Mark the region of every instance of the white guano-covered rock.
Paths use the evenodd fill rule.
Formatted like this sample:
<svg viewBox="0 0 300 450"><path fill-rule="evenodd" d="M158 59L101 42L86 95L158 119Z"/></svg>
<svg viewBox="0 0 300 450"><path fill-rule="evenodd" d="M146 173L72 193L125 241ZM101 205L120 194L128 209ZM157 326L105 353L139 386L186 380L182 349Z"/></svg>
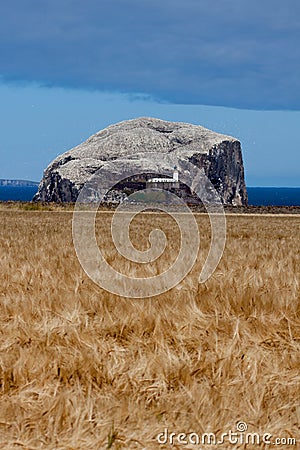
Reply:
<svg viewBox="0 0 300 450"><path fill-rule="evenodd" d="M186 160L203 169L218 192L224 204L239 205L247 205L247 193L244 178L244 172L241 148L240 142L235 138L214 132L201 126L178 122L171 122L153 118L140 118L121 122L110 126L93 135L83 143L57 157L46 169L34 200L39 201L72 202L76 201L81 188L93 175L97 170L106 165L114 167L113 161L123 162L115 165L119 169L123 164L129 167L136 154L147 153L143 166L157 174L164 173L163 162L160 168L160 155L169 154Z"/></svg>

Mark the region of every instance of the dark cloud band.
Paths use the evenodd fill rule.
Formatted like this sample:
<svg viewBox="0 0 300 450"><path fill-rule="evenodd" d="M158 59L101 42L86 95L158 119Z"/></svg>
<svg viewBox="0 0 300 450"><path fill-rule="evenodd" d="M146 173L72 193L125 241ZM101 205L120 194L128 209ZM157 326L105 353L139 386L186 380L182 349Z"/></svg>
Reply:
<svg viewBox="0 0 300 450"><path fill-rule="evenodd" d="M296 0L258 0L221 0L213 2L209 0L164 1L150 0L54 0L50 1L26 0L4 0L1 7L0 26L0 74L4 80L20 80L37 81L43 84L134 93L140 92L161 100L173 103L218 105L254 109L300 109L300 22L300 3Z"/></svg>

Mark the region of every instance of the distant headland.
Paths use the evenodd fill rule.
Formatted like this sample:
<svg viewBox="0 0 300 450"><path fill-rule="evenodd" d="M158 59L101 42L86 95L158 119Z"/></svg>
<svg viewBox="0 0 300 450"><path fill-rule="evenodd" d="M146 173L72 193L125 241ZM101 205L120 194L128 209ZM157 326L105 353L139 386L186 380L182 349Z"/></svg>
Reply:
<svg viewBox="0 0 300 450"><path fill-rule="evenodd" d="M32 181L26 180L18 180L4 179L0 179L0 186L22 187L34 187L39 185L39 182Z"/></svg>

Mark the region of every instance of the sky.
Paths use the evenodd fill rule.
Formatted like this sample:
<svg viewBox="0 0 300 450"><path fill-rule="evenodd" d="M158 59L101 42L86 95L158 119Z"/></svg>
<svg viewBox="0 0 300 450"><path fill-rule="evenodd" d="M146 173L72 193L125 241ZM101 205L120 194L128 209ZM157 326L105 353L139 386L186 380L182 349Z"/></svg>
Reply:
<svg viewBox="0 0 300 450"><path fill-rule="evenodd" d="M203 125L216 131L241 139L247 186L300 186L300 62L300 2L296 0L215 0L150 0L1 0L0 28L0 117L1 121L0 146L0 178L40 180L44 170L54 157L85 140L92 134L112 123L141 116L148 116Z"/></svg>

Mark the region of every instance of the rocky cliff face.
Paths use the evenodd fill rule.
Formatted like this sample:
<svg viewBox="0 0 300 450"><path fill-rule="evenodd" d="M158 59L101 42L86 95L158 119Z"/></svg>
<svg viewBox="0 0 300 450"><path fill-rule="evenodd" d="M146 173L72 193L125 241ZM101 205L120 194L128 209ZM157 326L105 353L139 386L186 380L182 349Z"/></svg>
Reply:
<svg viewBox="0 0 300 450"><path fill-rule="evenodd" d="M224 204L239 205L247 205L247 193L244 178L244 170L240 142L235 138L216 133L203 127L185 123L169 122L158 119L148 118L140 118L132 120L124 121L108 127L91 136L88 140L58 157L47 167L34 200L38 201L75 202L81 189L99 168L111 167L113 171L122 171L122 167L129 167L133 162L137 166L139 162L137 155L141 153L146 154L141 169L147 167L147 172L151 171L155 174L165 174L164 164L160 162L160 158L167 154L186 160L203 169L218 192ZM124 191L117 192L117 198L124 198Z"/></svg>

